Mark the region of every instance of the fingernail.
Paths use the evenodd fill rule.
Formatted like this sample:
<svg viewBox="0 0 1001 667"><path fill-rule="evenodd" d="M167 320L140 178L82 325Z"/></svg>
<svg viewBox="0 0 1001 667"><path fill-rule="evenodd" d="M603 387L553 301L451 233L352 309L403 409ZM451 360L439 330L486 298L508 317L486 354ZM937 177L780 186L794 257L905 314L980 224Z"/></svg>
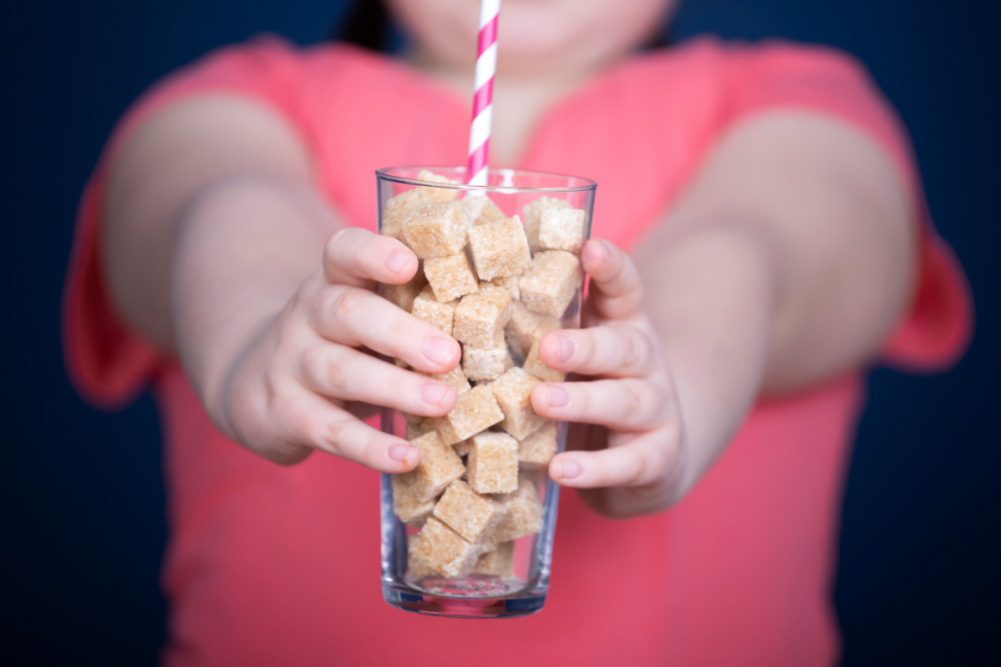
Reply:
<svg viewBox="0 0 1001 667"><path fill-rule="evenodd" d="M389 447L387 451L388 457L395 462L404 463L412 450L417 449L411 445L405 444L396 444Z"/></svg>
<svg viewBox="0 0 1001 667"><path fill-rule="evenodd" d="M425 402L432 405L439 406L447 399L452 388L451 386L443 383L433 382L423 383L419 389L419 396Z"/></svg>
<svg viewBox="0 0 1001 667"><path fill-rule="evenodd" d="M607 242L603 240L599 240L599 243L601 246L605 260L610 260L612 256L611 247Z"/></svg>
<svg viewBox="0 0 1001 667"><path fill-rule="evenodd" d="M576 349L576 344L572 339L564 335L559 335L557 335L559 342L559 357L561 361L569 361L573 356Z"/></svg>
<svg viewBox="0 0 1001 667"><path fill-rule="evenodd" d="M577 478L582 474L583 470L582 466L574 460L570 459L568 460L561 461L560 472L560 478L567 480Z"/></svg>
<svg viewBox="0 0 1001 667"><path fill-rule="evenodd" d="M561 386L553 384L547 384L546 386L549 396L550 406L556 408L561 408L568 405L570 400L568 392Z"/></svg>
<svg viewBox="0 0 1001 667"><path fill-rule="evenodd" d="M408 253L402 250L394 250L387 255L384 261L386 266L391 272L396 273L402 270L406 266L409 261Z"/></svg>
<svg viewBox="0 0 1001 667"><path fill-rule="evenodd" d="M456 350L455 343L450 340L441 338L434 337L426 339L424 346L424 353L427 359L437 364L444 364L451 360L455 354Z"/></svg>

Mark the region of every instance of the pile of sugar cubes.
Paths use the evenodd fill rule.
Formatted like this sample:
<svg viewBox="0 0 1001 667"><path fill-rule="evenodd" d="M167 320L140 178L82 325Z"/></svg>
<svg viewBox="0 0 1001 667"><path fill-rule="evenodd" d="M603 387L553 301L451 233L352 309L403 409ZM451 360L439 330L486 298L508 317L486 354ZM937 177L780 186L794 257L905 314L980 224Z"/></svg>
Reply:
<svg viewBox="0 0 1001 667"><path fill-rule="evenodd" d="M385 286L384 295L397 306L436 326L462 343L462 363L447 374L430 376L457 388L457 405L443 418L422 418L407 414L407 439L421 451L421 461L412 472L393 476L394 513L405 523L421 531L408 538L409 577L418 580L431 574L457 578L472 574L513 578L514 540L540 532L544 510L539 496L541 479L557 449L557 425L534 413L529 395L539 381L562 381L565 375L544 365L538 357L539 342L546 333L560 328L560 319L583 282L578 256L586 234L586 214L565 201L543 197L523 207L524 226L517 215L509 219L487 195L471 194L460 200L454 188L417 187L389 199L383 214L382 231L411 247L422 262L416 277L405 285ZM446 178L424 171L417 177L423 181L453 183Z"/></svg>

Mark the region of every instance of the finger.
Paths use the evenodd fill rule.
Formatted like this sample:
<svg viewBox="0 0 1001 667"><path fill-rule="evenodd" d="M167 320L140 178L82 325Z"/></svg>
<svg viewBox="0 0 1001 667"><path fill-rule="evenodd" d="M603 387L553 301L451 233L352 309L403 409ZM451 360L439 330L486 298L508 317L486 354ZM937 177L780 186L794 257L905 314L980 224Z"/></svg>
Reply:
<svg viewBox="0 0 1001 667"><path fill-rule="evenodd" d="M646 430L658 427L667 421L668 415L665 389L647 380L629 378L625 379L570 383L541 383L532 388L532 406L539 415L556 421L579 422L604 425L613 430L632 431Z"/></svg>
<svg viewBox="0 0 1001 667"><path fill-rule="evenodd" d="M387 406L404 412L425 416L441 417L454 407L457 396L456 389L450 385L405 370L353 349L320 341L301 355L300 373L307 387L327 397Z"/></svg>
<svg viewBox="0 0 1001 667"><path fill-rule="evenodd" d="M412 470L420 460L419 450L404 440L382 432L367 425L335 406L329 401L303 388L285 393L282 402L274 406L275 420L284 426L281 439L308 446L349 460L381 472L398 473Z"/></svg>
<svg viewBox="0 0 1001 667"><path fill-rule="evenodd" d="M680 443L672 429L659 429L634 438L622 445L597 451L575 451L558 454L550 464L549 471L552 479L561 485L578 488L633 487L653 485L662 485L666 481L675 479L680 455Z"/></svg>
<svg viewBox="0 0 1001 667"><path fill-rule="evenodd" d="M657 367L658 349L650 333L637 326L629 325L611 325L579 330L563 330L546 334L540 341L539 357L548 367L565 372L575 372L586 375L616 377L648 377Z"/></svg>
<svg viewBox="0 0 1001 667"><path fill-rule="evenodd" d="M642 306L642 284L637 269L627 254L611 243L603 240L591 239L582 248L582 265L591 278L588 299L589 307L603 320L629 319L640 313Z"/></svg>
<svg viewBox="0 0 1001 667"><path fill-rule="evenodd" d="M311 324L320 335L330 340L352 347L365 346L379 353L400 359L417 369L431 373L440 374L452 370L462 357L458 343L435 326L409 314L368 290L342 285L330 285L319 291L310 312Z"/></svg>
<svg viewBox="0 0 1001 667"><path fill-rule="evenodd" d="M373 281L391 284L401 284L413 278L418 268L417 256L398 240L358 228L347 228L337 232L329 238L324 248L323 263L324 276L329 283L351 285L357 287L369 287Z"/></svg>

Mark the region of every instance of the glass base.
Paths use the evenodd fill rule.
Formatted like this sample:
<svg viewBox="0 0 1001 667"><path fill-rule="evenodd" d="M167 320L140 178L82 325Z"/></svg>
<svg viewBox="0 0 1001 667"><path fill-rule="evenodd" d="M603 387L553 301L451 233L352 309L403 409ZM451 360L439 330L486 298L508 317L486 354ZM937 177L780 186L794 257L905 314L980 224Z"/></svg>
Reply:
<svg viewBox="0 0 1001 667"><path fill-rule="evenodd" d="M383 583L383 593L385 601L396 608L420 614L452 618L481 619L510 618L530 615L541 610L546 598L545 593L537 594L527 594L517 598L448 597L398 588L390 584ZM462 591L454 590L455 580L450 580L453 584L450 591L441 590L446 595L462 595ZM422 582L426 588L432 582Z"/></svg>

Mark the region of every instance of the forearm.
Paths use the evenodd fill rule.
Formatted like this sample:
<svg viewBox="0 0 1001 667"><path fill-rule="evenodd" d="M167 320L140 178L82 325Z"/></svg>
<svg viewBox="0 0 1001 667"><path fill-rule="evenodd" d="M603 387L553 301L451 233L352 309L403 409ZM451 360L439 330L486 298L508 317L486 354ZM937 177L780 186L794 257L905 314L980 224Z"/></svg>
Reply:
<svg viewBox="0 0 1001 667"><path fill-rule="evenodd" d="M780 279L765 241L737 225L719 224L682 235L637 256L637 264L645 286L646 308L672 372L684 423L684 469L680 484L673 489L674 501L683 496L705 472L733 436L758 395L767 370L769 352L779 300Z"/></svg>
<svg viewBox="0 0 1001 667"><path fill-rule="evenodd" d="M309 189L273 179L242 178L225 180L205 190L190 204L179 224L172 269L171 306L179 356L193 384L210 411L218 419L218 406L229 369L258 333L282 310L306 278L319 271L324 242L339 226L335 218Z"/></svg>

